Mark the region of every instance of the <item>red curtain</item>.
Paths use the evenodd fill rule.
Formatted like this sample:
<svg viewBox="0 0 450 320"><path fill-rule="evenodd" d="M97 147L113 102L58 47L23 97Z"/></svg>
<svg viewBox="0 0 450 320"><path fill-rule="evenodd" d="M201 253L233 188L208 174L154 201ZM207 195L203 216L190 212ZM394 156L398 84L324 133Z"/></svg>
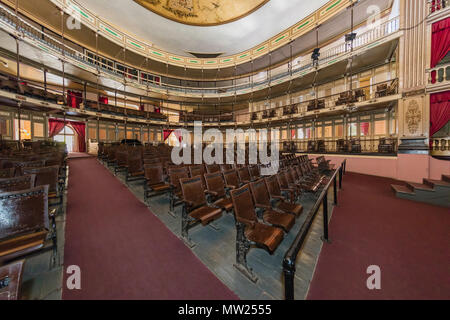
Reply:
<svg viewBox="0 0 450 320"><path fill-rule="evenodd" d="M63 129L65 125L64 121L55 119L49 119L49 137L51 138L55 136L60 133Z"/></svg>
<svg viewBox="0 0 450 320"><path fill-rule="evenodd" d="M85 136L86 138L85 127L86 129L85 123L80 122L68 121L64 122L63 120L55 119L49 119L49 137L51 138L55 136L61 132L64 129L65 125L70 125L74 130L78 137L78 151L81 152L86 152L86 147Z"/></svg>
<svg viewBox="0 0 450 320"><path fill-rule="evenodd" d="M164 137L164 141L166 141L170 135L171 135L174 130L164 130L163 133Z"/></svg>
<svg viewBox="0 0 450 320"><path fill-rule="evenodd" d="M78 148L79 152L86 152L86 141L85 143L86 135L86 127L85 123L79 122L68 121L67 123L72 126L72 127L78 136Z"/></svg>
<svg viewBox="0 0 450 320"><path fill-rule="evenodd" d="M431 137L444 127L450 119L450 91L432 94L430 98L431 99L430 112L430 137Z"/></svg>
<svg viewBox="0 0 450 320"><path fill-rule="evenodd" d="M180 143L182 142L183 138L181 130L175 130L174 133L176 137L177 137Z"/></svg>
<svg viewBox="0 0 450 320"><path fill-rule="evenodd" d="M432 51L431 64L431 68L433 68L448 54L450 47L450 17L433 24L432 29Z"/></svg>
<svg viewBox="0 0 450 320"><path fill-rule="evenodd" d="M70 91L67 92L67 103L69 107L75 108L79 108L83 100L82 97L82 93L68 90Z"/></svg>
<svg viewBox="0 0 450 320"><path fill-rule="evenodd" d="M161 113L161 109L159 107L155 107L154 110L155 113Z"/></svg>
<svg viewBox="0 0 450 320"><path fill-rule="evenodd" d="M109 104L109 100L108 97L99 96L99 103L106 104L106 105Z"/></svg>

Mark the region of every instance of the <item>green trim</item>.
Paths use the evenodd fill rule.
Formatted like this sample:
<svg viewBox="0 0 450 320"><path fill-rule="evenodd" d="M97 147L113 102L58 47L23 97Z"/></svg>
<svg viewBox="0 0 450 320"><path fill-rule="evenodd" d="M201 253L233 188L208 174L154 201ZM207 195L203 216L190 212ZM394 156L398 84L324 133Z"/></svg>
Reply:
<svg viewBox="0 0 450 320"><path fill-rule="evenodd" d="M118 38L121 38L117 33L111 30L107 27L105 26L103 26L104 30L105 30L111 34Z"/></svg>
<svg viewBox="0 0 450 320"><path fill-rule="evenodd" d="M173 60L178 61L182 61L182 59L175 57L169 57Z"/></svg>
<svg viewBox="0 0 450 320"><path fill-rule="evenodd" d="M131 41L129 42L132 46L133 45L139 48L143 49L143 47L142 46Z"/></svg>
<svg viewBox="0 0 450 320"><path fill-rule="evenodd" d="M298 30L309 24L311 20L308 20L308 21L304 23L298 27L297 28L296 30Z"/></svg>
<svg viewBox="0 0 450 320"><path fill-rule="evenodd" d="M330 10L339 4L342 0L339 0L337 1L325 10L325 11L329 11Z"/></svg>
<svg viewBox="0 0 450 320"><path fill-rule="evenodd" d="M222 60L222 63L232 61L231 57L230 59Z"/></svg>
<svg viewBox="0 0 450 320"><path fill-rule="evenodd" d="M240 59L244 58L248 56L248 54L243 54L245 55L242 55L238 58Z"/></svg>
<svg viewBox="0 0 450 320"><path fill-rule="evenodd" d="M260 47L260 48L256 50L258 52L266 48L266 46L262 46L264 47Z"/></svg>
<svg viewBox="0 0 450 320"><path fill-rule="evenodd" d="M214 64L218 62L216 61L208 61L204 63L208 64Z"/></svg>
<svg viewBox="0 0 450 320"><path fill-rule="evenodd" d="M196 60L191 60L188 62L193 63L199 64L198 63L200 62Z"/></svg>
<svg viewBox="0 0 450 320"><path fill-rule="evenodd" d="M280 37L274 41L276 43L280 41L286 37L286 35Z"/></svg>
<svg viewBox="0 0 450 320"><path fill-rule="evenodd" d="M152 51L152 53L159 56L163 56L164 55L160 53L155 51Z"/></svg>

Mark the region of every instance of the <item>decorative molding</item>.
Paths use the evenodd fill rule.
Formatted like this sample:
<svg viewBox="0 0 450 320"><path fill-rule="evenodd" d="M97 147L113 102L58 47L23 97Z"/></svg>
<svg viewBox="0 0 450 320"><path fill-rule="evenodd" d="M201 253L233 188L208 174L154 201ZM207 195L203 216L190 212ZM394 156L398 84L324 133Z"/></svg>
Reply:
<svg viewBox="0 0 450 320"><path fill-rule="evenodd" d="M226 68L248 62L263 55L267 54L311 31L317 25L322 24L347 8L352 2L352 0L331 0L315 12L288 29L278 34L270 39L247 51L218 59L205 59L182 56L171 54L155 47L155 44L140 39L136 36L126 32L102 19L79 4L74 0L49 0L62 10L69 14L76 12L79 14L82 23L94 31L99 31L101 35L106 37L115 43L139 54L147 56L152 59L175 66L184 67L184 66L195 69L207 69Z"/></svg>
<svg viewBox="0 0 450 320"><path fill-rule="evenodd" d="M408 105L407 110L405 117L405 120L407 124L409 132L413 135L416 135L419 130L420 124L422 120L422 113L420 109L419 103L415 100L411 100Z"/></svg>

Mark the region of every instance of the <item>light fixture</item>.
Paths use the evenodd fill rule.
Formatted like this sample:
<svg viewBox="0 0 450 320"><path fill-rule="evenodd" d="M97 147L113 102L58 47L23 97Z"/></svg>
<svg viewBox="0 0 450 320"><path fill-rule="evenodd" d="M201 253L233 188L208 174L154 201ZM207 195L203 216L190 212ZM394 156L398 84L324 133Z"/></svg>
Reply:
<svg viewBox="0 0 450 320"><path fill-rule="evenodd" d="M313 61L313 66L316 67L318 66L319 62L320 52L320 48L315 48L313 51L311 58Z"/></svg>

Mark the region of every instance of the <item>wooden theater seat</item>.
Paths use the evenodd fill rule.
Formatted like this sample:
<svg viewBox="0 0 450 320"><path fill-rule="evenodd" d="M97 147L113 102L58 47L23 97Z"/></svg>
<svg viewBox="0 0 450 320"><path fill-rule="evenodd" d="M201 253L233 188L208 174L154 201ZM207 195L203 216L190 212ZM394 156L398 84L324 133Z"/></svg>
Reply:
<svg viewBox="0 0 450 320"><path fill-rule="evenodd" d="M231 196L233 203L237 229L236 240L236 262L235 267L253 282L257 282L257 278L252 271L247 265L247 261L246 257L250 249L252 244L254 244L266 250L271 254L273 254L284 238L283 230L275 227L264 224L258 221L253 202L249 186L247 185L241 188L231 191Z"/></svg>
<svg viewBox="0 0 450 320"><path fill-rule="evenodd" d="M286 170L282 170L284 171L280 171L277 175L277 178L279 182L281 189L281 191L286 193L289 195L289 199L291 203L294 203L298 197L300 193L299 193L298 189L294 188L290 186L287 177Z"/></svg>
<svg viewBox="0 0 450 320"><path fill-rule="evenodd" d="M141 180L144 179L145 175L143 164L142 156L141 152L136 151L138 150L133 150L128 156L127 162L126 173L126 181L127 183L131 181Z"/></svg>
<svg viewBox="0 0 450 320"><path fill-rule="evenodd" d="M237 172L238 172L239 180L242 182L240 183L246 184L250 183L252 180L249 171L248 167L244 166L246 167L239 168Z"/></svg>
<svg viewBox="0 0 450 320"><path fill-rule="evenodd" d="M34 175L27 175L23 176L6 179L0 179L0 193L14 192L16 191L27 190L33 188L34 189L36 176Z"/></svg>
<svg viewBox="0 0 450 320"><path fill-rule="evenodd" d="M231 190L233 190L239 188L241 185L238 175L236 170L230 170L223 173L225 183L225 187Z"/></svg>
<svg viewBox="0 0 450 320"><path fill-rule="evenodd" d="M249 167L250 178L251 176L252 181L258 180L261 176L260 169L259 165L253 165Z"/></svg>
<svg viewBox="0 0 450 320"><path fill-rule="evenodd" d="M262 179L257 181L250 184L251 191L254 203L256 208L262 210L262 214L264 222L283 229L285 232L289 232L295 223L295 218L293 215L275 211L273 209L270 201L270 197L264 180Z"/></svg>
<svg viewBox="0 0 450 320"><path fill-rule="evenodd" d="M169 192L171 187L170 184L166 183L164 178L163 169L163 165L160 163L153 164L148 164L144 165L145 178L146 180L144 184L144 195L145 201L154 196L164 193Z"/></svg>
<svg viewBox="0 0 450 320"><path fill-rule="evenodd" d="M280 210L286 213L290 213L296 216L300 216L303 211L303 206L299 204L290 203L286 201L286 199L283 195L281 189L277 176L275 175L265 178L265 182L267 187L267 189L271 198L276 201L275 207Z"/></svg>
<svg viewBox="0 0 450 320"><path fill-rule="evenodd" d="M206 172L205 167L204 165L195 165L189 167L189 173L191 178L198 177L198 176L201 177L203 185L204 188L202 189L206 190L206 183L205 178L204 176Z"/></svg>
<svg viewBox="0 0 450 320"><path fill-rule="evenodd" d="M4 263L25 255L35 252L43 248L49 230L48 203L48 186L40 186L35 188L16 192L6 193L0 194L0 207L3 208L2 213L2 219L0 219L0 265Z"/></svg>
<svg viewBox="0 0 450 320"><path fill-rule="evenodd" d="M213 165L206 165L206 170L208 174L219 172L221 171L220 165L216 164L211 164Z"/></svg>
<svg viewBox="0 0 450 320"><path fill-rule="evenodd" d="M218 173L206 174L205 177L207 189L206 191L211 197L212 201L214 205L228 212L233 209L232 199L227 198L226 189L221 172L216 172Z"/></svg>
<svg viewBox="0 0 450 320"><path fill-rule="evenodd" d="M184 203L182 217L182 238L185 242L185 243L191 247L196 246L189 240L188 230L200 222L204 226L218 219L222 216L222 210L208 205L205 194L198 191L202 189L202 182L200 177L196 177L194 178L190 178L180 179L180 184L182 192L182 202Z"/></svg>
<svg viewBox="0 0 450 320"><path fill-rule="evenodd" d="M24 265L25 261L21 260L10 264L0 267L0 300L20 300L20 295Z"/></svg>
<svg viewBox="0 0 450 320"><path fill-rule="evenodd" d="M181 201L182 197L182 192L180 183L180 179L185 179L189 178L188 171L187 167L179 167L173 168L168 169L169 180L170 186L170 207L169 212L172 216L176 216L174 210L176 206L180 205L184 202Z"/></svg>

